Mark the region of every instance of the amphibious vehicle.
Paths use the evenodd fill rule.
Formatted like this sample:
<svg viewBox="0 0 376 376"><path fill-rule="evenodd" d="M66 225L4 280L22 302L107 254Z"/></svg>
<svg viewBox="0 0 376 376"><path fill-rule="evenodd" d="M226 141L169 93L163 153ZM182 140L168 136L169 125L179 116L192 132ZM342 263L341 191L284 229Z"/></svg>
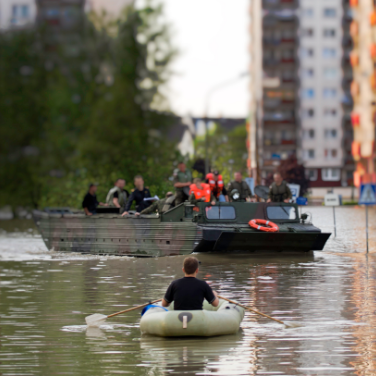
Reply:
<svg viewBox="0 0 376 376"><path fill-rule="evenodd" d="M67 209L33 211L33 217L47 247L60 252L75 252L106 255L155 256L185 255L194 252L214 252L293 251L304 252L323 249L331 233L324 233L307 220L307 214L302 214L300 218L297 204L287 203L222 202L213 206L209 203L199 203L195 205L185 202L162 214L144 215L136 216L131 214L123 217L118 213L105 213L110 209L98 209L98 215L87 216L83 213L74 213ZM250 227L249 222L252 218L271 221L279 227L277 232L265 232Z"/></svg>

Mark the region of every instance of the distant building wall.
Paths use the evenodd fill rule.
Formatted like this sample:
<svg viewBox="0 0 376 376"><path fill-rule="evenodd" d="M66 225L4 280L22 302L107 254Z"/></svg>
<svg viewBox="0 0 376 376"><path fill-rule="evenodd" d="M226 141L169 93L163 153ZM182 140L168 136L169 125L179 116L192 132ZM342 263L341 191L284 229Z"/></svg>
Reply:
<svg viewBox="0 0 376 376"><path fill-rule="evenodd" d="M36 12L36 5L35 0L0 0L0 30L6 30L14 28L29 26L35 22Z"/></svg>

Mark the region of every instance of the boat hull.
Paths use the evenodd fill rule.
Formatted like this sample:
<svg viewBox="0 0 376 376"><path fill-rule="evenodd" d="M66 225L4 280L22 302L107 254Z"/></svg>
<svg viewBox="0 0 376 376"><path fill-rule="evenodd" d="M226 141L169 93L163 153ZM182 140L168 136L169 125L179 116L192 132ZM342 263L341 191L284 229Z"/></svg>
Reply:
<svg viewBox="0 0 376 376"><path fill-rule="evenodd" d="M219 305L216 309L210 305L205 301L203 310L189 311L177 311L173 310L165 311L161 308L151 308L141 317L140 328L142 334L146 334L163 337L175 337L198 336L205 337L234 334L239 330L240 324L244 316L244 309L236 305L221 300ZM184 315L186 318L186 325L184 325Z"/></svg>

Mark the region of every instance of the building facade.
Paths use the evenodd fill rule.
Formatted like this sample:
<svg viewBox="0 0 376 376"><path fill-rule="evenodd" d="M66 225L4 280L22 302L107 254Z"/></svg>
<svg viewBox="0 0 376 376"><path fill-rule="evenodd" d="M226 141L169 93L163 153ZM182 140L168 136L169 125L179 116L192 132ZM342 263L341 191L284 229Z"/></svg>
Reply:
<svg viewBox="0 0 376 376"><path fill-rule="evenodd" d="M299 125L298 109L299 75L298 77L299 57L298 50L299 46L298 39L299 20L298 15L298 0L267 0L262 2L262 91L261 102L258 107L262 108L257 117L259 140L258 148L259 154L259 161L262 171L262 177L275 170L282 160L287 159L289 155L297 153L297 137Z"/></svg>
<svg viewBox="0 0 376 376"><path fill-rule="evenodd" d="M349 17L350 24L349 33L352 39L352 49L350 53L349 58L352 69L352 81L350 85L350 92L353 104L353 110L351 113L351 121L353 129L354 139L352 145L352 154L356 164L356 170L354 173L354 184L358 186L363 183L376 183L375 160L376 156L375 143L376 87L376 8L374 0L352 0L348 1L344 1Z"/></svg>
<svg viewBox="0 0 376 376"><path fill-rule="evenodd" d="M5 30L17 28L22 27L26 27L33 24L35 22L36 12L36 5L35 0L0 0L0 30L4 31Z"/></svg>
<svg viewBox="0 0 376 376"><path fill-rule="evenodd" d="M343 11L342 0L301 0L299 12L300 18L299 36L300 44L299 52L300 58L300 67L299 71L300 85L299 91L301 127L299 133L300 145L298 155L299 159L304 162L312 187L339 186L347 184L347 175L343 168L345 156L343 145L344 140L342 99L344 95L342 84L343 76L342 63L343 51L342 47L343 33L342 23L343 17Z"/></svg>
<svg viewBox="0 0 376 376"><path fill-rule="evenodd" d="M353 128L351 122L353 103L350 87L353 80L353 70L350 64L350 56L353 46L353 41L350 35L351 15L347 9L346 0L255 0L251 2L251 75L254 79L251 83L250 130L253 123L257 124L257 137L253 136L253 140L257 140L258 164L264 178L277 168L281 162L292 154L296 154L300 162L304 163L312 187L344 187L353 185L354 162L352 152ZM262 22L257 29L255 20L255 3L259 3ZM253 56L262 55L261 67L257 68L257 61ZM252 150L252 136L250 131L249 136L249 150ZM257 84L257 75L262 76L262 84ZM257 49L258 37L261 41L261 48ZM260 110L254 116L255 108ZM261 94L257 100L258 90Z"/></svg>

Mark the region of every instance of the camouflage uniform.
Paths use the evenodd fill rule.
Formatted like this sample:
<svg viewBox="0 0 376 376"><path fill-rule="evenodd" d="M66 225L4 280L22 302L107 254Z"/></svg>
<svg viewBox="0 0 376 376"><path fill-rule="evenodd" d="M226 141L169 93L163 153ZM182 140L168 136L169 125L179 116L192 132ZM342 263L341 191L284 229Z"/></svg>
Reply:
<svg viewBox="0 0 376 376"><path fill-rule="evenodd" d="M184 173L179 170L174 174L174 178L173 183L182 183L191 182L192 180L192 176L191 172L187 169ZM188 197L184 192L184 188L183 187L181 188L175 188L176 192L175 193L176 197L175 204L177 206L185 201ZM189 189L189 185L187 188Z"/></svg>
<svg viewBox="0 0 376 376"><path fill-rule="evenodd" d="M251 198L252 194L250 189L246 181L242 180L240 183L236 181L232 181L228 184L227 189L228 194L231 202L231 192L235 189L237 189L239 193L240 197L238 201L246 201L247 198Z"/></svg>
<svg viewBox="0 0 376 376"><path fill-rule="evenodd" d="M291 191L289 187L285 181L281 181L283 182L278 186L274 181L270 187L268 198L273 202L282 202L286 199L291 199L292 195Z"/></svg>
<svg viewBox="0 0 376 376"><path fill-rule="evenodd" d="M165 212L172 208L176 197L177 196L173 195L172 196L156 201L150 206L139 213L142 214L151 214L157 211L160 214Z"/></svg>

